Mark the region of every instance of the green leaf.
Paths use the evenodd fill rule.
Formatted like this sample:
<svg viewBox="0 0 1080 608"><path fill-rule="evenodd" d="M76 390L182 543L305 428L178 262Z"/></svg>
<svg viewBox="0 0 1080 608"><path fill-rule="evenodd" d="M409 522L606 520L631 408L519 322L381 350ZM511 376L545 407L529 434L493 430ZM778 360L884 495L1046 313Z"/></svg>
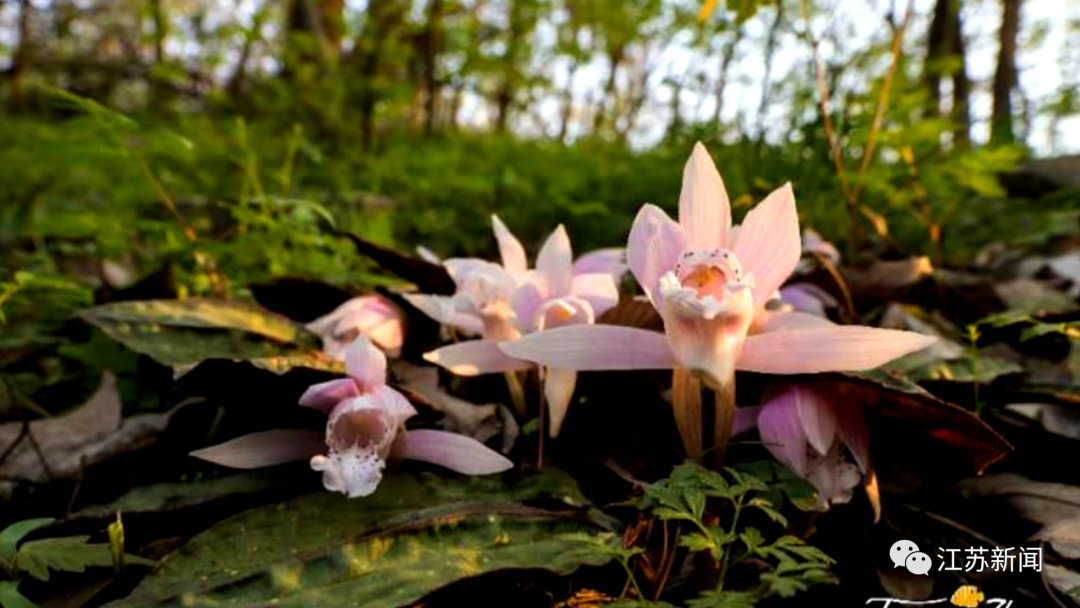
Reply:
<svg viewBox="0 0 1080 608"><path fill-rule="evenodd" d="M681 536L679 545L686 547L695 552L700 551L713 550L717 547L713 540L699 533L694 533Z"/></svg>
<svg viewBox="0 0 1080 608"><path fill-rule="evenodd" d="M611 558L581 549L579 540L566 540L566 534L600 534L608 527L588 518L583 510L555 511L522 505L521 501L572 496L578 492L543 472L514 480L503 477L446 479L433 475L394 474L385 478L375 494L358 500L327 492L305 495L280 504L250 510L222 522L188 542L180 551L171 555L137 587L129 598L110 604L111 608L145 608L190 602L196 605L248 606L252 605L389 608L407 604L454 580L504 568L542 568L564 575L585 564L602 564Z"/></svg>
<svg viewBox="0 0 1080 608"><path fill-rule="evenodd" d="M167 366L189 366L211 358L242 360L265 359L286 356L320 357L315 353L320 345L320 339L300 325L287 318L256 307L224 301L189 299L185 300L155 300L113 303L83 311L80 316L105 331L110 337L137 352L147 355ZM264 367L273 368L272 364L263 362Z"/></svg>
<svg viewBox="0 0 1080 608"><path fill-rule="evenodd" d="M777 510L773 507L771 502L763 498L754 498L749 501L748 506L756 508L762 511L773 521L785 527L787 526L787 519Z"/></svg>
<svg viewBox="0 0 1080 608"><path fill-rule="evenodd" d="M48 581L50 577L50 570L73 572L83 572L87 567L102 566L112 566L113 560L109 544L88 544L89 536L77 536L75 537L53 538L24 543L19 549L16 561L16 568L41 581ZM152 561L134 555L125 555L126 563L135 564L154 565Z"/></svg>
<svg viewBox="0 0 1080 608"><path fill-rule="evenodd" d="M38 605L30 601L18 591L18 582L12 581L0 581L0 608L40 608Z"/></svg>
<svg viewBox="0 0 1080 608"><path fill-rule="evenodd" d="M759 547L763 546L765 539L757 528L748 527L743 532L739 534L739 537L746 546L750 553L756 553Z"/></svg>
<svg viewBox="0 0 1080 608"><path fill-rule="evenodd" d="M690 608L753 608L756 604L758 600L755 594L745 591L709 591L704 593L698 598L691 599L687 603Z"/></svg>
<svg viewBox="0 0 1080 608"><path fill-rule="evenodd" d="M0 532L0 562L12 563L16 557L17 553L17 547L20 540L30 533L55 521L55 518L38 518L36 519L24 520L11 525Z"/></svg>

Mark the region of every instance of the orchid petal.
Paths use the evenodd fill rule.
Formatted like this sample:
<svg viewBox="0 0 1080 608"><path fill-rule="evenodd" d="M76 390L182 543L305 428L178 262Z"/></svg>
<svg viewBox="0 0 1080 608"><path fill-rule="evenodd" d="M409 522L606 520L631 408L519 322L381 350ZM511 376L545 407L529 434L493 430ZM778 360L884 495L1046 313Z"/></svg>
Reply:
<svg viewBox="0 0 1080 608"><path fill-rule="evenodd" d="M759 311L755 319L756 326L760 318L764 316L764 320L760 324L760 333L769 333L779 331L796 331L836 327L838 326L827 319L809 313L793 311L785 312Z"/></svg>
<svg viewBox="0 0 1080 608"><path fill-rule="evenodd" d="M403 327L400 319L387 319L380 324L372 326L362 332L370 337L373 342L392 356L396 356L399 352L404 343Z"/></svg>
<svg viewBox="0 0 1080 608"><path fill-rule="evenodd" d="M402 294L402 297L411 305L432 319L443 324L447 324L451 315L454 311L454 305L451 297L421 294Z"/></svg>
<svg viewBox="0 0 1080 608"><path fill-rule="evenodd" d="M789 182L776 190L749 212L741 226L734 248L734 252L746 272L752 273L756 282L753 293L754 300L759 306L764 304L792 273L798 263L801 253L801 243L798 219L792 187Z"/></svg>
<svg viewBox="0 0 1080 608"><path fill-rule="evenodd" d="M424 359L442 367L458 375L467 376L514 371L533 367L530 362L513 358L504 353L499 347L499 342L494 340L470 340L437 349L424 354Z"/></svg>
<svg viewBox="0 0 1080 608"><path fill-rule="evenodd" d="M516 277L523 275L527 269L527 260L524 247L496 215L492 215L493 231L498 242L503 265L507 272Z"/></svg>
<svg viewBox="0 0 1080 608"><path fill-rule="evenodd" d="M646 204L641 209L636 217L628 240L627 253L628 263L636 279L654 306L659 306L660 280L661 276L674 269L680 254L687 248L687 237L682 227L671 219L664 211L654 205Z"/></svg>
<svg viewBox="0 0 1080 608"><path fill-rule="evenodd" d="M775 457L798 475L805 477L807 470L807 461L806 438L801 425L796 402L790 394L784 393L763 405L757 420L760 436L766 447Z"/></svg>
<svg viewBox="0 0 1080 608"><path fill-rule="evenodd" d="M541 273L529 273L526 279L515 291L512 301L512 307L516 316L517 323L522 333L530 333L536 330L537 312L541 306L551 295L547 276Z"/></svg>
<svg viewBox="0 0 1080 608"><path fill-rule="evenodd" d="M802 427L810 446L822 456L826 455L831 447L836 437L838 421L832 406L820 393L797 384L788 390L789 397L795 401Z"/></svg>
<svg viewBox="0 0 1080 608"><path fill-rule="evenodd" d="M619 292L618 287L612 275L604 273L588 273L573 276L570 293L587 301L591 306L595 315L598 316L618 304L619 298Z"/></svg>
<svg viewBox="0 0 1080 608"><path fill-rule="evenodd" d="M543 245L537 257L536 270L547 276L549 282L552 295L556 297L566 295L570 290L573 270L572 251L570 241L564 226L560 224Z"/></svg>
<svg viewBox="0 0 1080 608"><path fill-rule="evenodd" d="M356 381L352 378L341 378L309 386L299 399L299 405L319 410L327 414L340 402L360 395L360 389Z"/></svg>
<svg viewBox="0 0 1080 608"><path fill-rule="evenodd" d="M722 180L711 158L703 145L699 141L694 147L692 154L685 166L679 204L679 222L687 234L691 246L696 249L713 249L725 246L727 234L731 226L731 216L729 200Z"/></svg>
<svg viewBox="0 0 1080 608"><path fill-rule="evenodd" d="M870 439L869 428L866 421L864 407L861 403L848 403L835 403L836 414L838 422L837 431L842 443L846 445L861 472L865 474L869 470L870 460L869 443Z"/></svg>
<svg viewBox="0 0 1080 608"><path fill-rule="evenodd" d="M502 472L513 468L513 462L471 437L445 431L420 429L407 431L397 453L403 459L425 462L438 465L459 473L469 475L482 475Z"/></svg>
<svg viewBox="0 0 1080 608"><path fill-rule="evenodd" d="M573 271L575 275L599 273L611 275L617 282L628 269L626 262L626 253L624 248L604 248L587 253L578 258L573 265Z"/></svg>
<svg viewBox="0 0 1080 608"><path fill-rule="evenodd" d="M677 364L664 335L641 329L610 325L573 325L534 334L513 341L501 343L500 348L509 356L560 369L581 371L600 370L673 369Z"/></svg>
<svg viewBox="0 0 1080 608"><path fill-rule="evenodd" d="M786 374L816 373L834 371L853 371L870 369L929 346L937 339L912 332L855 326L838 326L775 332L746 336L738 363L738 369L763 373Z"/></svg>
<svg viewBox="0 0 1080 608"><path fill-rule="evenodd" d="M781 299L793 306L795 310L817 315L822 317L826 316L826 308L838 306L838 301L831 294L815 284L809 283L796 283L780 289Z"/></svg>
<svg viewBox="0 0 1080 608"><path fill-rule="evenodd" d="M731 436L735 436L749 431L757 427L758 423L758 417L763 406L748 406L737 408Z"/></svg>
<svg viewBox="0 0 1080 608"><path fill-rule="evenodd" d="M348 348L345 353L345 364L348 375L355 380L359 386L361 392L368 392L385 385L387 360L385 354L371 343L367 336L359 335Z"/></svg>
<svg viewBox="0 0 1080 608"><path fill-rule="evenodd" d="M245 435L220 444L191 452L191 456L230 468L249 469L268 467L290 462L305 460L326 451L324 436L322 432L311 430L285 429L276 429Z"/></svg>
<svg viewBox="0 0 1080 608"><path fill-rule="evenodd" d="M549 428L552 437L557 437L560 431L575 390L577 375L576 371L548 368L544 380L544 392L550 415Z"/></svg>

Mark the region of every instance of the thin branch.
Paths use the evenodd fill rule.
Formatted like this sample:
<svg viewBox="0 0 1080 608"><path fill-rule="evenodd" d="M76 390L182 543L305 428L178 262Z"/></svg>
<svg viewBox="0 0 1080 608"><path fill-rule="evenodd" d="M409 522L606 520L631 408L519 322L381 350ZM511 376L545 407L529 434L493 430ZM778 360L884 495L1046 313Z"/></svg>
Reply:
<svg viewBox="0 0 1080 608"><path fill-rule="evenodd" d="M864 180L871 163L879 134L890 102L890 95L892 84L902 53L902 43L905 32L914 11L914 0L909 1L900 25L894 31L891 46L891 62L883 81L874 118L871 129L868 134L866 143L852 196L857 206L864 184Z"/></svg>
<svg viewBox="0 0 1080 608"><path fill-rule="evenodd" d="M804 36L810 44L815 71L815 80L819 96L819 104L824 128L832 159L836 168L842 194L847 204L849 217L852 224L853 240L857 245L861 240L861 227L858 214L856 200L852 195L847 172L831 117L829 89L825 79L824 67L820 58L819 41L813 36L811 28L808 0L800 0L801 13L806 25Z"/></svg>

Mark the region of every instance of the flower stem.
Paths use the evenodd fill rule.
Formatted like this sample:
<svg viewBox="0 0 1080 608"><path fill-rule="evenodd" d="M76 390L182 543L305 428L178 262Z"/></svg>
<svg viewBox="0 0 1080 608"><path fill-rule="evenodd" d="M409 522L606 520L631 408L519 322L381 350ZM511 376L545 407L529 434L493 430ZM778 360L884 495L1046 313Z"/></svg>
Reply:
<svg viewBox="0 0 1080 608"><path fill-rule="evenodd" d="M721 470L734 425L736 413L735 392L735 381L734 374L719 387L714 390L714 406L715 410L712 455L715 470Z"/></svg>
<svg viewBox="0 0 1080 608"><path fill-rule="evenodd" d="M633 570L630 565L628 557L619 560L626 571L630 581L639 599L645 600L646 598L639 586L633 573Z"/></svg>
<svg viewBox="0 0 1080 608"><path fill-rule="evenodd" d="M697 376L683 368L675 368L673 372L672 395L672 403L675 420L688 458L695 459L702 453L702 396L701 383Z"/></svg>
<svg viewBox="0 0 1080 608"><path fill-rule="evenodd" d="M721 559L718 590L722 592L724 585L725 579L730 563L729 556L735 542L731 542L724 551ZM736 529L743 504L743 497L739 497L734 506L734 513L730 530L728 531L729 535L736 535Z"/></svg>
<svg viewBox="0 0 1080 608"><path fill-rule="evenodd" d="M515 410L520 420L524 422L526 414L526 400L524 388L516 372L505 372L504 376L506 380L509 393Z"/></svg>

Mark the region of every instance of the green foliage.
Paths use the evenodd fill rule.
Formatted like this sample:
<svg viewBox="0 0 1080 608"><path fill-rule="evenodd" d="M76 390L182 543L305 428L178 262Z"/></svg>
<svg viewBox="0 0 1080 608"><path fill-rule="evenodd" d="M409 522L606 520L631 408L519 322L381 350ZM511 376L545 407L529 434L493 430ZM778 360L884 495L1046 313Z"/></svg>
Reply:
<svg viewBox="0 0 1080 608"><path fill-rule="evenodd" d="M314 352L319 347L319 339L297 323L259 308L222 301L189 299L124 302L106 305L83 311L80 316L101 329L114 339L135 351L149 355L164 365L177 366L191 365L212 358L253 360L280 357L286 354L301 355Z"/></svg>
<svg viewBox="0 0 1080 608"><path fill-rule="evenodd" d="M37 518L14 523L0 532L0 565L6 569L12 566L16 559L18 552L18 544L25 536L36 530L54 522L54 518Z"/></svg>
<svg viewBox="0 0 1080 608"><path fill-rule="evenodd" d="M0 608L22 608L35 606L18 592L18 581L23 573L44 582L50 581L50 571L83 572L88 567L113 565L114 561L110 544L89 544L89 536L50 538L19 543L28 534L53 522L52 517L20 521L0 531L0 568L6 571L13 581L0 581ZM152 561L137 556L121 554L127 563L154 565Z"/></svg>
<svg viewBox="0 0 1080 608"><path fill-rule="evenodd" d="M720 579L717 589L691 601L690 607L698 608L753 606L757 601L773 595L789 597L816 584L836 582L829 570L834 561L821 551L795 536L783 535L771 540L755 527L739 527L740 515L749 510L756 510L781 527L787 527L787 519L765 495L771 489L764 481L750 473L734 468L725 468L722 472L710 471L695 463L687 463L677 467L669 478L653 485L645 494L654 514L661 519L690 522L697 530L682 535L679 543L693 552L707 552L719 565ZM725 589L725 579L730 567L750 558L756 558L772 565L772 571L761 573L759 586L737 591ZM706 523L705 516L709 499L732 508L730 523L725 526Z"/></svg>
<svg viewBox="0 0 1080 608"><path fill-rule="evenodd" d="M18 583L11 581L0 581L0 608L41 608L23 596L18 590Z"/></svg>
<svg viewBox="0 0 1080 608"><path fill-rule="evenodd" d="M521 503L545 498L568 505L579 504L577 485L563 475L544 472L518 478L470 478L450 480L432 475L395 474L384 479L377 494L358 500L324 492L302 496L284 503L249 510L220 523L190 541L183 552L174 554L140 584L129 598L109 605L115 608L165 606L189 598L197 604L242 605L394 607L408 603L454 580L503 568L543 568L566 575L585 563L597 565L610 561L613 555L579 550L587 537L609 531L579 511L537 509ZM610 534L586 545L596 548L606 544Z"/></svg>
<svg viewBox="0 0 1080 608"><path fill-rule="evenodd" d="M105 567L113 565L112 551L109 543L89 544L89 536L78 536L74 537L54 538L27 542L21 546L14 564L15 569L42 581L49 581L49 571L82 572L88 567L100 566ZM137 556L125 555L125 563L133 564L154 565L154 562Z"/></svg>

